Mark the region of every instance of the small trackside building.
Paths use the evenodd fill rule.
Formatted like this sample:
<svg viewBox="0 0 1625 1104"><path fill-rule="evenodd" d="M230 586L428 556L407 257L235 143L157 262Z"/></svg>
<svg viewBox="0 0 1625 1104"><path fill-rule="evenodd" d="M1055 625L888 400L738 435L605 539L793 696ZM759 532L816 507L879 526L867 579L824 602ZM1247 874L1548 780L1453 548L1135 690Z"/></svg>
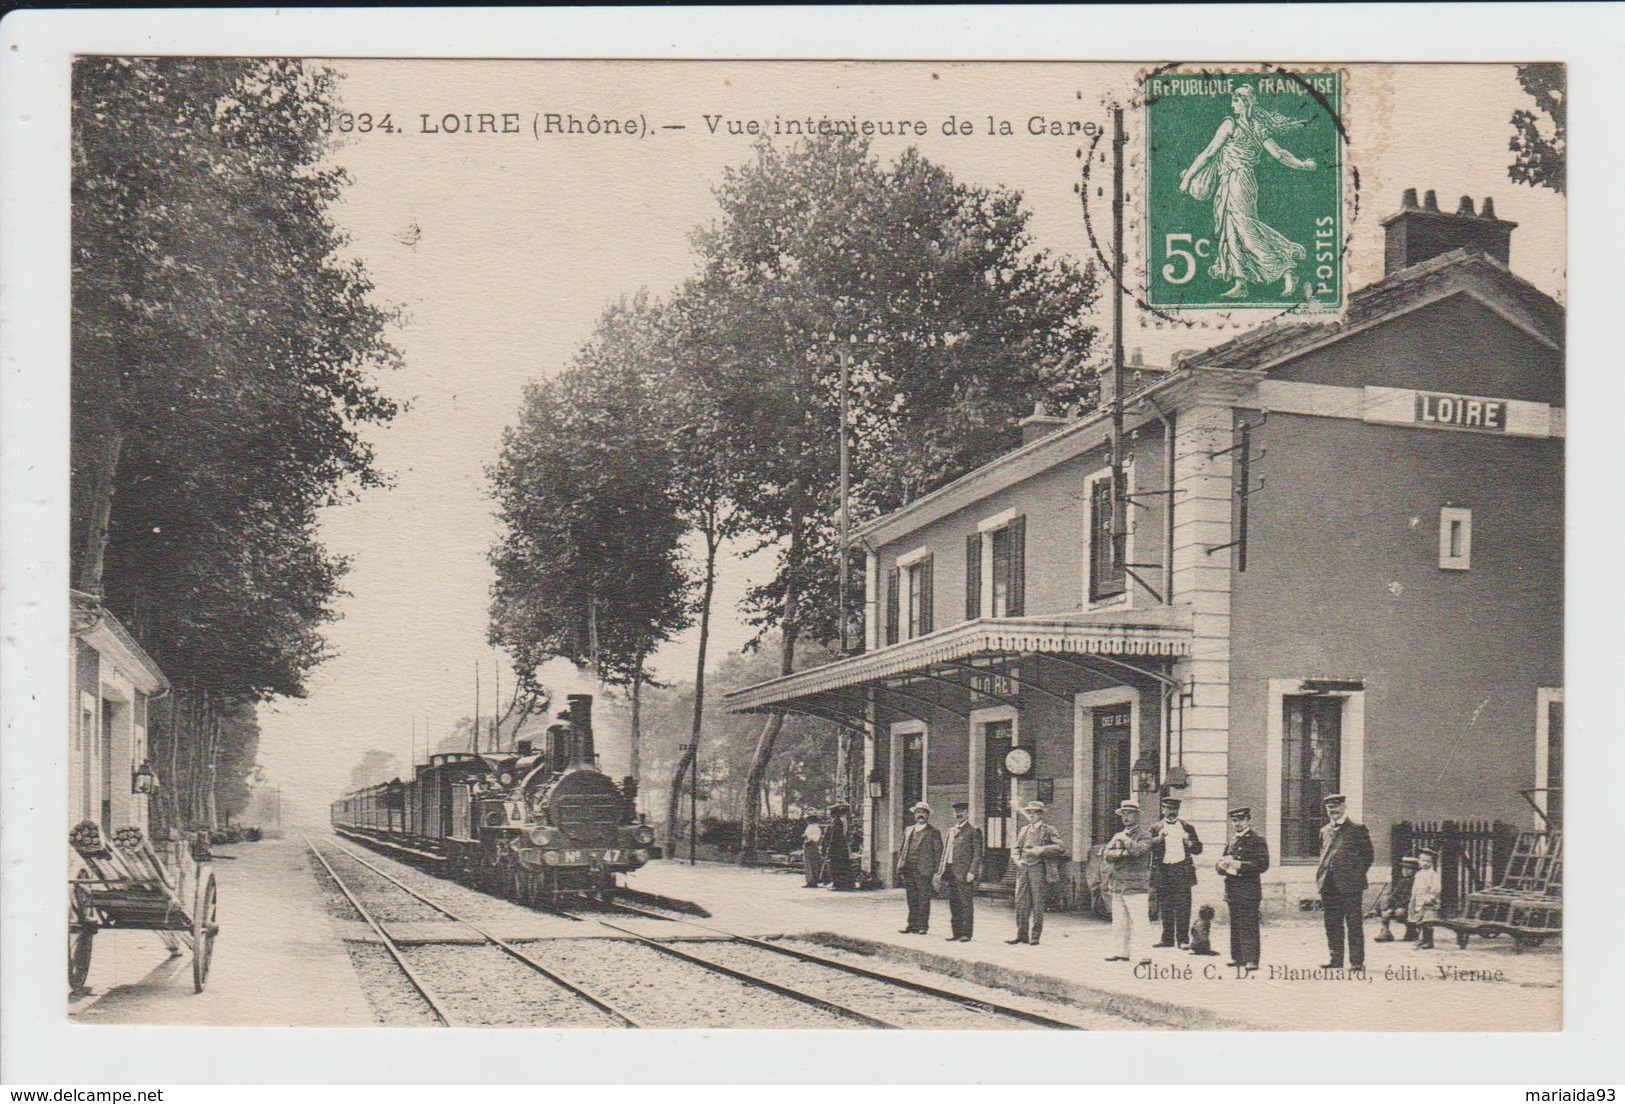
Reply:
<svg viewBox="0 0 1625 1104"><path fill-rule="evenodd" d="M1023 446L857 531L868 557L866 651L730 694L730 709L810 714L863 733L870 788L864 812L875 873L886 878L911 804L924 797L945 818L949 801L966 800L989 836L989 879L999 878L1023 802L1040 797L1071 846L1072 887L1085 884L1089 859L1115 830L1118 801L1172 793L1216 854L1229 806L1250 804L1276 858L1266 888L1279 906L1313 896L1322 795L1347 793L1352 817L1369 825L1383 864L1390 825L1403 820L1479 817L1531 821L1530 801L1562 821L1564 308L1507 269L1513 224L1465 200L1453 215L1411 192L1387 222L1386 276L1355 294L1340 322L1272 324L1160 370L1131 365L1124 403L1127 540L1121 565L1111 551L1110 417L1104 410L1072 421L1038 414L1023 421Z"/></svg>
<svg viewBox="0 0 1625 1104"><path fill-rule="evenodd" d="M163 672L112 613L90 595L70 591L71 627L69 749L69 827L90 820L108 836L124 825L149 829L149 795L158 776L147 763L149 706L171 688Z"/></svg>

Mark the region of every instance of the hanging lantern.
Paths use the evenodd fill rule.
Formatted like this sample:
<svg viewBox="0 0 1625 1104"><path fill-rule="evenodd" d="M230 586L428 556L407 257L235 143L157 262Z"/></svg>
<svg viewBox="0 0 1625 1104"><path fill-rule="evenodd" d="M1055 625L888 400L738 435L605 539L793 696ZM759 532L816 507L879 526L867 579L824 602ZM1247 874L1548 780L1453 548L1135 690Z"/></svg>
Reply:
<svg viewBox="0 0 1625 1104"><path fill-rule="evenodd" d="M132 777L132 793L136 794L149 795L158 791L161 785L158 777L148 762L144 760L134 771Z"/></svg>

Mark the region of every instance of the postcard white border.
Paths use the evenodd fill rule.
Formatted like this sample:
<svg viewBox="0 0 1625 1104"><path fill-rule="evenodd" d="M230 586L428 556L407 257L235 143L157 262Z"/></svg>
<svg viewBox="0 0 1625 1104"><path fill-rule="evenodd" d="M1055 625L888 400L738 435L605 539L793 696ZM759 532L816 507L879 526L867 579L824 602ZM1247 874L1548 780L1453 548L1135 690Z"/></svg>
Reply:
<svg viewBox="0 0 1625 1104"><path fill-rule="evenodd" d="M1622 9L1606 5L1409 5L1397 6L791 9L19 11L0 24L0 432L0 638L0 880L0 1076L13 1085L323 1082L880 1082L1409 1081L1514 1080L1537 1086L1609 1083L1616 1074L1617 995L1620 833L1605 825L1617 808L1622 746L1599 692L1617 679L1621 648L1617 522L1607 505L1619 499L1612 413L1621 408L1615 316L1621 283L1614 245L1625 240L1617 199L1624 174L1620 137ZM1562 60L1569 64L1572 139L1569 300L1571 378L1568 696L1574 733L1568 815L1596 830L1570 833L1564 1032L1539 1036L1112 1034L1011 1033L965 1046L965 1034L844 1032L837 1040L771 1032L581 1033L119 1028L69 1025L63 1012L59 843L67 788L58 783L65 749L53 746L66 690L65 563L49 551L66 548L66 440L67 410L67 60L73 52L406 57L884 58L992 60Z"/></svg>

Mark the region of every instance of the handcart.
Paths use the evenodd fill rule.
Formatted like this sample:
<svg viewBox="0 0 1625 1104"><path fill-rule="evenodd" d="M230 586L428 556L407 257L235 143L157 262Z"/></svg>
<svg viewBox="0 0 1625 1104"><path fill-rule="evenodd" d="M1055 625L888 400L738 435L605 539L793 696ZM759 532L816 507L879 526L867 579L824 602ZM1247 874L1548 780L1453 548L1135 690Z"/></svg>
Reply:
<svg viewBox="0 0 1625 1104"><path fill-rule="evenodd" d="M109 842L95 824L86 820L71 831L69 840L82 865L76 877L70 879L68 965L70 991L80 991L87 980L96 933L102 929L155 931L173 957L184 949L191 951L195 992L203 992L219 927L217 920L217 892L207 834L201 834L188 844L172 843L163 857L137 827L120 828Z"/></svg>

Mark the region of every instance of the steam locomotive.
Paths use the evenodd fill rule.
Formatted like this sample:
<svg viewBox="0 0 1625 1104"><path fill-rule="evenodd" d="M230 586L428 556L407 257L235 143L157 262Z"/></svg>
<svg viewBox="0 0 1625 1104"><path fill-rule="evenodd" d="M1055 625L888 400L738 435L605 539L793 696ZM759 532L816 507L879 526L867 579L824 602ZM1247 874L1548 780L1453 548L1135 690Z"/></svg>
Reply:
<svg viewBox="0 0 1625 1104"><path fill-rule="evenodd" d="M406 782L398 779L348 793L330 806L334 830L434 869L439 873L529 904L552 905L563 895L589 895L608 902L616 892L615 874L632 872L662 854L652 828L635 812L636 781L628 776L619 787L599 770L593 742L591 695L568 695L568 709L548 731L547 747L537 751L529 740L520 740L512 753L436 753Z"/></svg>

